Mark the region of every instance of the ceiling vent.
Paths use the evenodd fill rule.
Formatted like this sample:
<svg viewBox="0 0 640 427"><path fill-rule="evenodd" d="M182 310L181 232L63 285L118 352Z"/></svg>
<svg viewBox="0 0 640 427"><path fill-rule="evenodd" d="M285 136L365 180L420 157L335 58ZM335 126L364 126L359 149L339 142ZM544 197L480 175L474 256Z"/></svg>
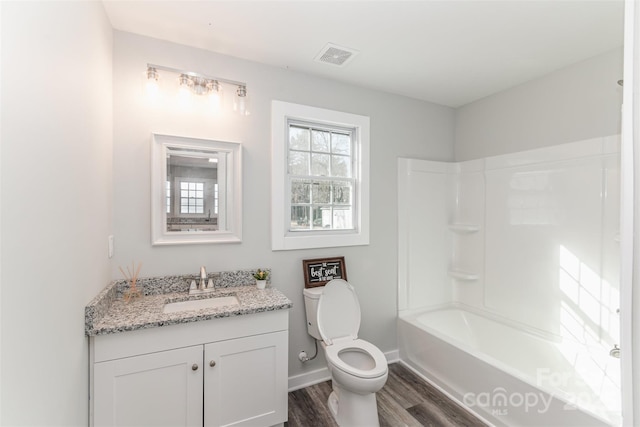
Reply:
<svg viewBox="0 0 640 427"><path fill-rule="evenodd" d="M328 42L323 49L317 54L314 60L318 62L334 65L334 66L343 67L353 59L359 52L356 50L336 45Z"/></svg>

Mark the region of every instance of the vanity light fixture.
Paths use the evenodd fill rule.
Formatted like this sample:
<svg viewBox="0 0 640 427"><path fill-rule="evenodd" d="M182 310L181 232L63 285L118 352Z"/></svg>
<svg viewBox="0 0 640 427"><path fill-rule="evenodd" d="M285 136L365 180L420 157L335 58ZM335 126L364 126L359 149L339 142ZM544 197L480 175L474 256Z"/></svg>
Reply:
<svg viewBox="0 0 640 427"><path fill-rule="evenodd" d="M171 73L178 75L179 95L183 100L192 94L199 96L208 96L212 110L217 111L222 110L223 100L223 85L232 86L236 88L236 95L234 98L234 110L242 115L248 115L248 103L246 83L215 77L208 76L197 73L184 71L163 66L151 64L147 64L147 70L146 74L148 92L156 93L158 90L159 71Z"/></svg>

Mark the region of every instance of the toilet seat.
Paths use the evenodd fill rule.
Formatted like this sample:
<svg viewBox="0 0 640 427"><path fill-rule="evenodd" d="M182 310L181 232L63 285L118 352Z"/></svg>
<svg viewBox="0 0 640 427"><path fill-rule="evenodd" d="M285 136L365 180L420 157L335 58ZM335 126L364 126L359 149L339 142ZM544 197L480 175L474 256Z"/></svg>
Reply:
<svg viewBox="0 0 640 427"><path fill-rule="evenodd" d="M359 329L361 313L359 303L353 287L343 279L336 279L331 281L325 286L318 303L317 316L318 329L325 346L325 354L328 361L335 368L355 377L364 378L375 378L383 376L387 373L387 360L383 353L374 345L364 340L358 339L357 334ZM371 369L360 369L347 362L340 357L341 352L350 350L367 354L373 361L374 365Z"/></svg>
<svg viewBox="0 0 640 427"><path fill-rule="evenodd" d="M348 374L361 378L374 378L382 376L386 374L388 369L386 358L380 349L374 345L364 340L347 338L335 340L333 344L325 346L325 355L329 363L334 367ZM340 352L351 350L362 352L370 356L375 365L370 369L359 369L352 365L346 362L340 357Z"/></svg>

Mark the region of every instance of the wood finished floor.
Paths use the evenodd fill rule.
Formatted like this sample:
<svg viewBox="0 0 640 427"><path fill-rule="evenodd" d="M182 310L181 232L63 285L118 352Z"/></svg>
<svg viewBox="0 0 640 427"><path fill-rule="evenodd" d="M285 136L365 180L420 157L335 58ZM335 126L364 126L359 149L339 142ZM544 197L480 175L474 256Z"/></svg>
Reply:
<svg viewBox="0 0 640 427"><path fill-rule="evenodd" d="M485 424L474 417L421 378L399 363L389 364L389 373L387 382L381 391L377 393L377 402L379 418L381 427L395 427L404 426L415 427L419 426L440 427L485 426ZM306 388L290 392L288 398L289 408L288 421L284 426L293 427L337 427L327 405L327 399L332 390L330 380Z"/></svg>

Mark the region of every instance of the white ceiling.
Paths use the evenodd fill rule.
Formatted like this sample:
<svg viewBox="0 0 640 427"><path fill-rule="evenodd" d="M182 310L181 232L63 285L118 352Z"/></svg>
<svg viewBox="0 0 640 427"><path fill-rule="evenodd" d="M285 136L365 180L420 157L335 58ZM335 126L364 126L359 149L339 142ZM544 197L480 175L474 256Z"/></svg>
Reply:
<svg viewBox="0 0 640 427"><path fill-rule="evenodd" d="M179 43L254 61L450 106L457 107L623 45L623 0L539 0L535 1L517 0L486 1L482 0L344 1L198 0L141 1L103 0L106 11L115 29ZM328 42L359 51L358 55L343 68L317 62L313 59Z"/></svg>

